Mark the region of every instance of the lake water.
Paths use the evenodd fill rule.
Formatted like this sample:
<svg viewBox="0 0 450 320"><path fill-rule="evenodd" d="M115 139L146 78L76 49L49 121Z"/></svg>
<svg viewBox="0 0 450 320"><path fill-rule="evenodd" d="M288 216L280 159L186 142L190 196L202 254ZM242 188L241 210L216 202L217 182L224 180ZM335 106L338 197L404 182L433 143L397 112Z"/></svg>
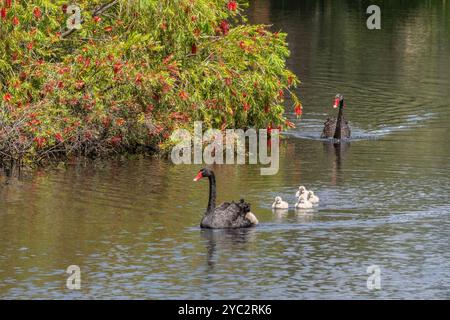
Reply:
<svg viewBox="0 0 450 320"><path fill-rule="evenodd" d="M288 63L303 82L298 92L304 104L304 118L297 122L291 109L287 114L297 125L282 142L279 174L272 176L259 176L259 166L215 166L219 201L247 198L261 225L251 230L221 231L199 230L199 222L206 206L208 189L207 182L191 182L199 166L175 166L168 161L148 158L102 161L87 165L77 164L58 169L38 170L19 179L0 178L0 298L133 298L157 299L186 298L208 299L227 298L269 299L416 298L449 299L450 290L450 2L443 1L374 1L382 7L382 30L369 31L366 27L368 1L259 1L252 1L248 14L251 22L273 25L272 29L286 31L292 55ZM347 104L346 115L353 130L354 141L338 146L319 140L324 120L333 113L331 100L337 92L345 94ZM274 196L280 195L293 205L295 192L300 183L314 190L322 202L312 213L289 212L275 215L270 208ZM77 264L81 269L81 291L66 289L66 267ZM378 265L381 272L381 290L367 289L367 267Z"/></svg>

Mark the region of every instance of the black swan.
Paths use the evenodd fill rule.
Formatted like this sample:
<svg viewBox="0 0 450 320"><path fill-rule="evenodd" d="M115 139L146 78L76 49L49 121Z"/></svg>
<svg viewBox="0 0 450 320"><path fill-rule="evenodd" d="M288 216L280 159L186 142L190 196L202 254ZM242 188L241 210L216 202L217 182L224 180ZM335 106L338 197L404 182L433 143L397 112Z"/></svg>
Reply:
<svg viewBox="0 0 450 320"><path fill-rule="evenodd" d="M335 102L333 108L339 108L338 116L337 119L333 118L328 118L324 125L324 128L322 133L321 138L333 138L337 140L344 139L349 139L351 135L351 131L347 121L345 120L343 112L344 104L344 96L338 93L335 97Z"/></svg>
<svg viewBox="0 0 450 320"><path fill-rule="evenodd" d="M197 181L204 177L208 177L210 186L209 187L209 199L207 209L203 218L200 224L201 228L218 229L223 229L228 228L232 229L241 228L246 228L254 226L258 224L258 221L254 214L250 212L250 204L246 203L242 198L239 203L231 202L232 203L225 202L216 208L216 187L215 176L212 170L206 169L201 169L193 181Z"/></svg>

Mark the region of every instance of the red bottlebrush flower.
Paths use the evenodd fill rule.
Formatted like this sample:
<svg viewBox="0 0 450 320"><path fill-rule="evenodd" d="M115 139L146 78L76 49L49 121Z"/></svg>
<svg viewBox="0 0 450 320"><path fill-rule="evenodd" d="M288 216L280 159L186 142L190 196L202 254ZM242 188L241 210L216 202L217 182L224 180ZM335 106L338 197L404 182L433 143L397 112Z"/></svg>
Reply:
<svg viewBox="0 0 450 320"><path fill-rule="evenodd" d="M267 104L264 108L264 112L267 113L271 112L270 111L270 108Z"/></svg>
<svg viewBox="0 0 450 320"><path fill-rule="evenodd" d="M125 120L122 118L117 118L115 122L117 126L123 126L125 124Z"/></svg>
<svg viewBox="0 0 450 320"><path fill-rule="evenodd" d="M84 68L88 68L90 66L90 62L91 62L90 58L86 58L84 62Z"/></svg>
<svg viewBox="0 0 450 320"><path fill-rule="evenodd" d="M108 128L110 124L110 119L109 117L105 117L102 119L102 123L105 128Z"/></svg>
<svg viewBox="0 0 450 320"><path fill-rule="evenodd" d="M240 41L239 44L240 48L244 50L246 49L246 46L244 41Z"/></svg>
<svg viewBox="0 0 450 320"><path fill-rule="evenodd" d="M110 139L110 143L114 145L118 145L122 140L122 137L120 136L115 136Z"/></svg>
<svg viewBox="0 0 450 320"><path fill-rule="evenodd" d="M114 74L120 73L119 72L122 70L123 64L119 62L117 63L115 63L113 67Z"/></svg>
<svg viewBox="0 0 450 320"><path fill-rule="evenodd" d="M19 25L20 22L18 18L16 17L18 16L14 16L13 19L13 25L15 25L15 26Z"/></svg>
<svg viewBox="0 0 450 320"><path fill-rule="evenodd" d="M244 111L248 111L250 108L250 104L248 103L244 103L243 106Z"/></svg>
<svg viewBox="0 0 450 320"><path fill-rule="evenodd" d="M182 100L185 101L188 99L188 94L184 91L180 91L179 95Z"/></svg>
<svg viewBox="0 0 450 320"><path fill-rule="evenodd" d="M172 112L170 115L170 119L185 122L187 121L189 117L184 113L180 112Z"/></svg>
<svg viewBox="0 0 450 320"><path fill-rule="evenodd" d="M232 84L232 79L227 77L227 78L224 79L226 85L229 86Z"/></svg>
<svg viewBox="0 0 450 320"><path fill-rule="evenodd" d="M6 8L2 8L0 11L0 15L2 19L5 19L7 14L7 12Z"/></svg>
<svg viewBox="0 0 450 320"><path fill-rule="evenodd" d="M286 120L285 123L287 127L291 128L295 128L295 124L288 120Z"/></svg>
<svg viewBox="0 0 450 320"><path fill-rule="evenodd" d="M94 16L93 21L94 19L94 22L98 23L102 20L101 17L97 16Z"/></svg>
<svg viewBox="0 0 450 320"><path fill-rule="evenodd" d="M61 10L62 8L63 13L67 13L67 9L68 5L67 4L63 4L65 5L62 5Z"/></svg>
<svg viewBox="0 0 450 320"><path fill-rule="evenodd" d="M3 97L3 99L5 102L9 102L12 98L12 95L10 93L6 93Z"/></svg>
<svg viewBox="0 0 450 320"><path fill-rule="evenodd" d="M260 36L265 36L267 34L265 30L262 28L258 28L257 31Z"/></svg>
<svg viewBox="0 0 450 320"><path fill-rule="evenodd" d="M237 7L237 2L235 1L229 1L227 5L227 8L231 11L236 11Z"/></svg>
<svg viewBox="0 0 450 320"><path fill-rule="evenodd" d="M284 94L283 90L280 89L278 93L278 96L281 100L284 96Z"/></svg>
<svg viewBox="0 0 450 320"><path fill-rule="evenodd" d="M53 135L55 136L54 137L56 141L60 143L64 142L64 140L61 134L62 133L57 133Z"/></svg>
<svg viewBox="0 0 450 320"><path fill-rule="evenodd" d="M93 136L92 132L90 131L86 131L84 134L84 138L89 141L92 140Z"/></svg>
<svg viewBox="0 0 450 320"><path fill-rule="evenodd" d="M64 87L64 83L61 81L59 81L57 85L57 86L59 89L63 89Z"/></svg>
<svg viewBox="0 0 450 320"><path fill-rule="evenodd" d="M296 113L297 117L301 116L303 112L303 108L301 104L297 104L294 109L295 113Z"/></svg>
<svg viewBox="0 0 450 320"><path fill-rule="evenodd" d="M70 67L66 67L62 68L57 72L62 75L63 74L68 73L66 72L70 72Z"/></svg>
<svg viewBox="0 0 450 320"><path fill-rule="evenodd" d="M197 48L196 44L192 44L191 49L191 53L195 55L197 52Z"/></svg>
<svg viewBox="0 0 450 320"><path fill-rule="evenodd" d="M33 43L31 42L27 44L27 48L28 50L32 50L33 48Z"/></svg>
<svg viewBox="0 0 450 320"><path fill-rule="evenodd" d="M291 76L289 77L288 78L288 84L290 87L293 83L293 77Z"/></svg>
<svg viewBox="0 0 450 320"><path fill-rule="evenodd" d="M147 106L145 113L147 113L147 114L152 112L154 110L154 106L155 105L151 104Z"/></svg>
<svg viewBox="0 0 450 320"><path fill-rule="evenodd" d="M5 6L6 8L10 8L12 5L12 0L5 0Z"/></svg>
<svg viewBox="0 0 450 320"><path fill-rule="evenodd" d="M226 20L222 20L219 27L220 27L221 32L225 35L227 35L229 31L230 28L228 22Z"/></svg>
<svg viewBox="0 0 450 320"><path fill-rule="evenodd" d="M202 31L198 28L196 28L193 32L194 36L198 38L200 36L201 32Z"/></svg>
<svg viewBox="0 0 450 320"><path fill-rule="evenodd" d="M192 16L191 19L192 22L195 22L197 20L197 16Z"/></svg>
<svg viewBox="0 0 450 320"><path fill-rule="evenodd" d="M42 148L45 144L46 142L46 138L44 137L35 137L33 140L37 145L38 148Z"/></svg>
<svg viewBox="0 0 450 320"><path fill-rule="evenodd" d="M104 30L107 32L112 32L113 29L112 26L107 26L107 28L106 26Z"/></svg>
<svg viewBox="0 0 450 320"><path fill-rule="evenodd" d="M83 89L85 85L84 81L80 80L81 81L77 81L75 85L75 87L78 91L79 90Z"/></svg>
<svg viewBox="0 0 450 320"><path fill-rule="evenodd" d="M41 18L42 14L42 13L39 7L35 7L33 11L33 13L36 19L37 19Z"/></svg>
<svg viewBox="0 0 450 320"><path fill-rule="evenodd" d="M163 64L168 64L172 59L173 58L173 54L171 54L163 59Z"/></svg>
<svg viewBox="0 0 450 320"><path fill-rule="evenodd" d="M142 77L143 77L141 73L138 73L135 78L135 83L137 84L141 84L142 82Z"/></svg>

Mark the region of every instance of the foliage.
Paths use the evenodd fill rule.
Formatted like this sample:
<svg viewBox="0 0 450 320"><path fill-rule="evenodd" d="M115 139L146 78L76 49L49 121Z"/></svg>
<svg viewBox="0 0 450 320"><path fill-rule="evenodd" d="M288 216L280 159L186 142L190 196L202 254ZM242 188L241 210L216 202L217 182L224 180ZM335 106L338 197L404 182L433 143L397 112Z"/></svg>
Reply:
<svg viewBox="0 0 450 320"><path fill-rule="evenodd" d="M0 150L0 157L4 160L40 161L56 156L84 155L95 156L110 152L133 151L142 146L154 148L165 147L171 132L180 127L190 128L193 120L203 120L207 126L223 129L253 127L260 128L291 125L283 118L285 93L290 95L297 114L301 115L301 105L297 98L289 89L299 83L296 76L286 69L285 60L289 54L284 33L271 33L266 26L245 24L243 13L246 3L226 0L105 0L78 0L77 4L81 9L82 29L67 32L66 25L69 15L66 0L40 0L34 1L0 0Z"/></svg>

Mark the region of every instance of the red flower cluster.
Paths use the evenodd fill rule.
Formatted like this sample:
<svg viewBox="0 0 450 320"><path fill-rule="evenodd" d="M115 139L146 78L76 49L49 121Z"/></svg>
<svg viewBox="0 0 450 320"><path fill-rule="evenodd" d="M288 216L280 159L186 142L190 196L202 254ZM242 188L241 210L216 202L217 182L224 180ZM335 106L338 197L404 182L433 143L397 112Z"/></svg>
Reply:
<svg viewBox="0 0 450 320"><path fill-rule="evenodd" d="M191 49L191 53L195 55L196 53L197 55L197 47L195 43L193 45L192 43Z"/></svg>
<svg viewBox="0 0 450 320"><path fill-rule="evenodd" d="M60 143L64 142L64 140L61 134L62 133L56 133L55 135L54 133L55 140Z"/></svg>
<svg viewBox="0 0 450 320"><path fill-rule="evenodd" d="M3 97L3 99L5 102L9 102L12 98L11 94L10 93L6 93Z"/></svg>
<svg viewBox="0 0 450 320"><path fill-rule="evenodd" d="M220 26L220 31L225 35L227 35L229 31L230 28L228 23L226 20L222 20L220 24L219 28Z"/></svg>
<svg viewBox="0 0 450 320"><path fill-rule="evenodd" d="M231 11L236 11L237 9L237 2L235 1L229 1L227 4L227 8Z"/></svg>
<svg viewBox="0 0 450 320"><path fill-rule="evenodd" d="M297 117L301 116L303 113L303 108L301 104L300 103L296 105L294 109L295 114L296 112Z"/></svg>
<svg viewBox="0 0 450 320"><path fill-rule="evenodd" d="M120 144L121 140L122 142L122 137L118 135L119 136L115 136L110 139L110 143L114 145L116 145Z"/></svg>
<svg viewBox="0 0 450 320"><path fill-rule="evenodd" d="M295 128L295 124L292 122L288 120L286 120L285 123L287 127L291 128Z"/></svg>
<svg viewBox="0 0 450 320"><path fill-rule="evenodd" d="M81 90L83 89L85 85L84 81L80 80L75 83L75 87L77 90Z"/></svg>
<svg viewBox="0 0 450 320"><path fill-rule="evenodd" d="M33 140L37 145L38 148L42 148L45 144L46 142L46 138L44 137L35 137Z"/></svg>
<svg viewBox="0 0 450 320"><path fill-rule="evenodd" d="M180 91L179 95L182 100L185 101L188 99L188 94L184 91Z"/></svg>
<svg viewBox="0 0 450 320"><path fill-rule="evenodd" d="M123 126L125 124L125 120L122 118L118 118L117 120L116 118L116 122L115 120L117 126Z"/></svg>
<svg viewBox="0 0 450 320"><path fill-rule="evenodd" d="M119 62L118 62L114 64L113 68L114 74L116 74L120 72L122 70L123 64Z"/></svg>
<svg viewBox="0 0 450 320"><path fill-rule="evenodd" d="M39 7L35 7L33 11L33 13L36 19L37 19L41 18L42 14L42 13Z"/></svg>

